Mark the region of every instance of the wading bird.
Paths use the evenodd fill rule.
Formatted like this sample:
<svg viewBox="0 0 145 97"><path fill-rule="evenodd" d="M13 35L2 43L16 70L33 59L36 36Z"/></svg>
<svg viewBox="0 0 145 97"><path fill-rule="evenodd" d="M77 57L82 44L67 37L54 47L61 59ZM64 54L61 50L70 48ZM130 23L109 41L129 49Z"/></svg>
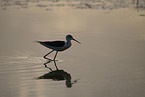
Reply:
<svg viewBox="0 0 145 97"><path fill-rule="evenodd" d="M48 59L48 58L45 57L47 56L54 51L56 51L56 53L53 59L54 60L49 59L49 60L56 62L55 61L55 59L57 55L58 51L63 51L69 48L70 46L71 48L71 40L73 40L79 43L80 45L81 43L80 42L75 39L74 39L72 35L67 35L66 37L66 41L37 41L37 42L46 47L50 49L52 49L52 51L51 51L45 55L44 56L45 59ZM57 67L56 65L56 69L59 69Z"/></svg>

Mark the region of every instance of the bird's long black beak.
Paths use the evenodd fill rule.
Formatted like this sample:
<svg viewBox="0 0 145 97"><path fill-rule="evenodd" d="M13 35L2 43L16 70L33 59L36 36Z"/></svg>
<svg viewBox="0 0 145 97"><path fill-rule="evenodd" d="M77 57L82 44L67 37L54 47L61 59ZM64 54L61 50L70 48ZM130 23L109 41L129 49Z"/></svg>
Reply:
<svg viewBox="0 0 145 97"><path fill-rule="evenodd" d="M82 44L80 42L75 39L72 39L75 41L80 44Z"/></svg>

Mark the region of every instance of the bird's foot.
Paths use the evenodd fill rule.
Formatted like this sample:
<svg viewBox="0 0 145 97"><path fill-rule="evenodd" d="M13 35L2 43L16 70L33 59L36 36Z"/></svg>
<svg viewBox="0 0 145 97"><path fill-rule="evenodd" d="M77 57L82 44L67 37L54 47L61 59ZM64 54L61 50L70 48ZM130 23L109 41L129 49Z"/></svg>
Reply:
<svg viewBox="0 0 145 97"><path fill-rule="evenodd" d="M60 61L58 60L53 60L55 59L51 60L52 61Z"/></svg>
<svg viewBox="0 0 145 97"><path fill-rule="evenodd" d="M56 60L47 58L47 60L48 62L53 61L58 61L60 60Z"/></svg>

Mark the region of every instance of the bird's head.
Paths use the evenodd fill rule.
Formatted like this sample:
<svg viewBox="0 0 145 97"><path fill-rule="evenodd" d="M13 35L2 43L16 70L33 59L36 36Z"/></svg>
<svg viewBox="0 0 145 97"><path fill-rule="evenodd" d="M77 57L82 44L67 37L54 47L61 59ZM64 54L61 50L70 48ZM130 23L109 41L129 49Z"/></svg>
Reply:
<svg viewBox="0 0 145 97"><path fill-rule="evenodd" d="M80 42L75 39L74 39L72 35L67 35L66 38L68 40L73 40L79 43L80 45L81 43Z"/></svg>

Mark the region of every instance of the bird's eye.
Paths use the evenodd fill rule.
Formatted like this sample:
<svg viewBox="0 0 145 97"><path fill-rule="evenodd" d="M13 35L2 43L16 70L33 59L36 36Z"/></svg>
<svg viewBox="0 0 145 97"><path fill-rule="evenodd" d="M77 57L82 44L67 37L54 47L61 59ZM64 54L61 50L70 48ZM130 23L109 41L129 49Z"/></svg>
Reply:
<svg viewBox="0 0 145 97"><path fill-rule="evenodd" d="M72 38L71 34L70 36L69 34L68 38Z"/></svg>

